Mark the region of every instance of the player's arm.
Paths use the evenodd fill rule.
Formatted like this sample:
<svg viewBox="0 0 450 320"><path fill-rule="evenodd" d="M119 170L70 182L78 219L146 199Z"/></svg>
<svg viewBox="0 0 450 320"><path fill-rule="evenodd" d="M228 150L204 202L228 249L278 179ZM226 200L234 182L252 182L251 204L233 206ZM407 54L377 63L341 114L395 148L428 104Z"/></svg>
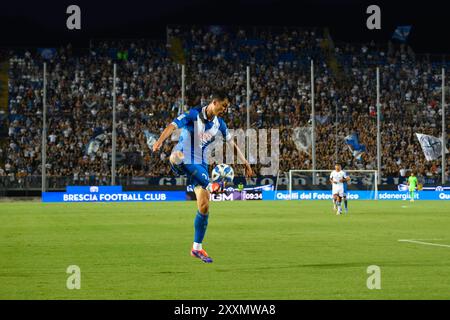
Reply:
<svg viewBox="0 0 450 320"><path fill-rule="evenodd" d="M172 123L170 123L163 131L160 136L158 140L154 143L153 147L153 151L155 152L159 150L162 146L165 140L172 135L172 134L177 128L177 126Z"/></svg>
<svg viewBox="0 0 450 320"><path fill-rule="evenodd" d="M162 146L165 140L172 135L172 134L176 129L185 127L189 122L196 118L197 113L196 113L195 109L193 109L188 112L183 114L179 116L167 126L161 134L158 140L154 143L153 147L153 151L155 152L159 150Z"/></svg>
<svg viewBox="0 0 450 320"><path fill-rule="evenodd" d="M254 176L254 173L249 163L238 146L234 141L233 139L229 139L228 141L227 139L227 143L235 149L236 149L238 159L245 165L245 173L247 177L251 177Z"/></svg>
<svg viewBox="0 0 450 320"><path fill-rule="evenodd" d="M331 184L334 184L335 183L333 179L333 175L330 175L330 176L329 180Z"/></svg>
<svg viewBox="0 0 450 320"><path fill-rule="evenodd" d="M343 182L347 182L350 181L350 176L345 173L343 179L342 183Z"/></svg>
<svg viewBox="0 0 450 320"><path fill-rule="evenodd" d="M250 177L255 175L249 163L243 154L238 146L234 141L232 136L229 131L225 123L221 118L220 120L220 124L219 129L228 145L230 145L234 151L235 148L237 153L238 158L245 166L245 173L246 177Z"/></svg>

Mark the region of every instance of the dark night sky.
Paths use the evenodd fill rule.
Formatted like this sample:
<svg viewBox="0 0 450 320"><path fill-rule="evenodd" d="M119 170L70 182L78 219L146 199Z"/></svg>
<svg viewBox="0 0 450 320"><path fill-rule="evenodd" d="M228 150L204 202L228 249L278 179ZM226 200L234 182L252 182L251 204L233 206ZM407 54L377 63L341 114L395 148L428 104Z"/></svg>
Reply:
<svg viewBox="0 0 450 320"><path fill-rule="evenodd" d="M143 1L129 0L115 1L95 0L69 1L65 0L57 1L42 0L31 2L10 1L1 5L0 16L0 43L1 47L26 46L43 46L58 45L71 42L76 46L86 47L90 38L135 38L139 37L164 38L166 24L213 24L236 25L275 25L329 27L335 40L362 42L373 40L386 43L397 25L409 24L413 26L409 42L416 52L450 53L450 11L448 1L429 0L421 3L414 3L410 1L398 1L314 0L299 1L251 0L208 1L202 0L157 0ZM66 29L66 7L72 4L80 5L82 13L82 31L70 31ZM378 31L369 31L366 27L366 7L371 4L380 5L382 13L382 29Z"/></svg>

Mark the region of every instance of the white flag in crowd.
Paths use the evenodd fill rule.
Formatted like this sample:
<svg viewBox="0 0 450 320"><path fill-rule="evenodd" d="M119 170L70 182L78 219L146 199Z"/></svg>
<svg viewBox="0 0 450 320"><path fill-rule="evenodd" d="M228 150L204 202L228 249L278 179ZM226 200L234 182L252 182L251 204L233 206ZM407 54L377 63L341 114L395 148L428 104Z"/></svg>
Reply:
<svg viewBox="0 0 450 320"><path fill-rule="evenodd" d="M438 159L441 156L442 152L442 142L441 138L438 138L433 136L417 133L416 134L427 161L434 160ZM448 153L448 149L446 147L445 149L445 153Z"/></svg>
<svg viewBox="0 0 450 320"><path fill-rule="evenodd" d="M311 146L312 141L311 136L311 127L297 127L293 129L293 140L298 150L308 153L309 153L308 150Z"/></svg>

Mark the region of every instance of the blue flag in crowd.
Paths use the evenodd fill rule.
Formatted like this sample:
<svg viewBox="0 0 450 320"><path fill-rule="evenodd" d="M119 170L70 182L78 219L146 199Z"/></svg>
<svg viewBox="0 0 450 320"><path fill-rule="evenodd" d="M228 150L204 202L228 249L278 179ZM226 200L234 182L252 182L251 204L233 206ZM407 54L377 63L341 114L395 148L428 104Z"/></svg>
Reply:
<svg viewBox="0 0 450 320"><path fill-rule="evenodd" d="M94 130L93 134L93 138L95 138L100 135L104 133L104 129L103 131L102 127L95 127Z"/></svg>
<svg viewBox="0 0 450 320"><path fill-rule="evenodd" d="M357 160L361 160L362 153L366 151L366 149L365 145L359 143L358 135L356 133L352 133L344 138L345 142L348 146L353 155Z"/></svg>
<svg viewBox="0 0 450 320"><path fill-rule="evenodd" d="M57 52L55 48L38 48L37 50L39 54L40 54L42 58L46 60L50 60L56 56L56 52Z"/></svg>
<svg viewBox="0 0 450 320"><path fill-rule="evenodd" d="M329 116L327 115L322 116L320 115L316 115L315 117L318 122L323 125L324 124L328 122L329 118Z"/></svg>
<svg viewBox="0 0 450 320"><path fill-rule="evenodd" d="M402 42L406 42L411 30L412 26L408 25L409 26L398 26L394 32L393 36L391 37L394 39L396 39Z"/></svg>
<svg viewBox="0 0 450 320"><path fill-rule="evenodd" d="M223 27L219 25L211 25L213 26L209 26L209 31L214 34L217 35L219 35L223 33L224 31Z"/></svg>
<svg viewBox="0 0 450 320"><path fill-rule="evenodd" d="M96 153L106 138L106 135L101 127L94 128L94 132L92 137L89 141L86 147L85 151L87 155L90 155Z"/></svg>
<svg viewBox="0 0 450 320"><path fill-rule="evenodd" d="M153 150L153 144L157 141L157 137L156 134L151 133L147 130L144 130L144 134L146 138L146 142L150 150Z"/></svg>

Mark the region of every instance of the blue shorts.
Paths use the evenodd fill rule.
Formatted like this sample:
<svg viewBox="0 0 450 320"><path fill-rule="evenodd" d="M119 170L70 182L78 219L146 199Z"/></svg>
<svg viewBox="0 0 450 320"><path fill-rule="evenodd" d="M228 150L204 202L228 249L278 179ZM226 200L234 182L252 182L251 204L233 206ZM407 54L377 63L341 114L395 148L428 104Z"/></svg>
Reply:
<svg viewBox="0 0 450 320"><path fill-rule="evenodd" d="M186 164L182 163L178 165L170 163L172 171L173 171L178 175L186 175L188 179L187 184L195 187L199 185L203 188L205 188L209 185L210 181L208 170L208 166L205 164Z"/></svg>

